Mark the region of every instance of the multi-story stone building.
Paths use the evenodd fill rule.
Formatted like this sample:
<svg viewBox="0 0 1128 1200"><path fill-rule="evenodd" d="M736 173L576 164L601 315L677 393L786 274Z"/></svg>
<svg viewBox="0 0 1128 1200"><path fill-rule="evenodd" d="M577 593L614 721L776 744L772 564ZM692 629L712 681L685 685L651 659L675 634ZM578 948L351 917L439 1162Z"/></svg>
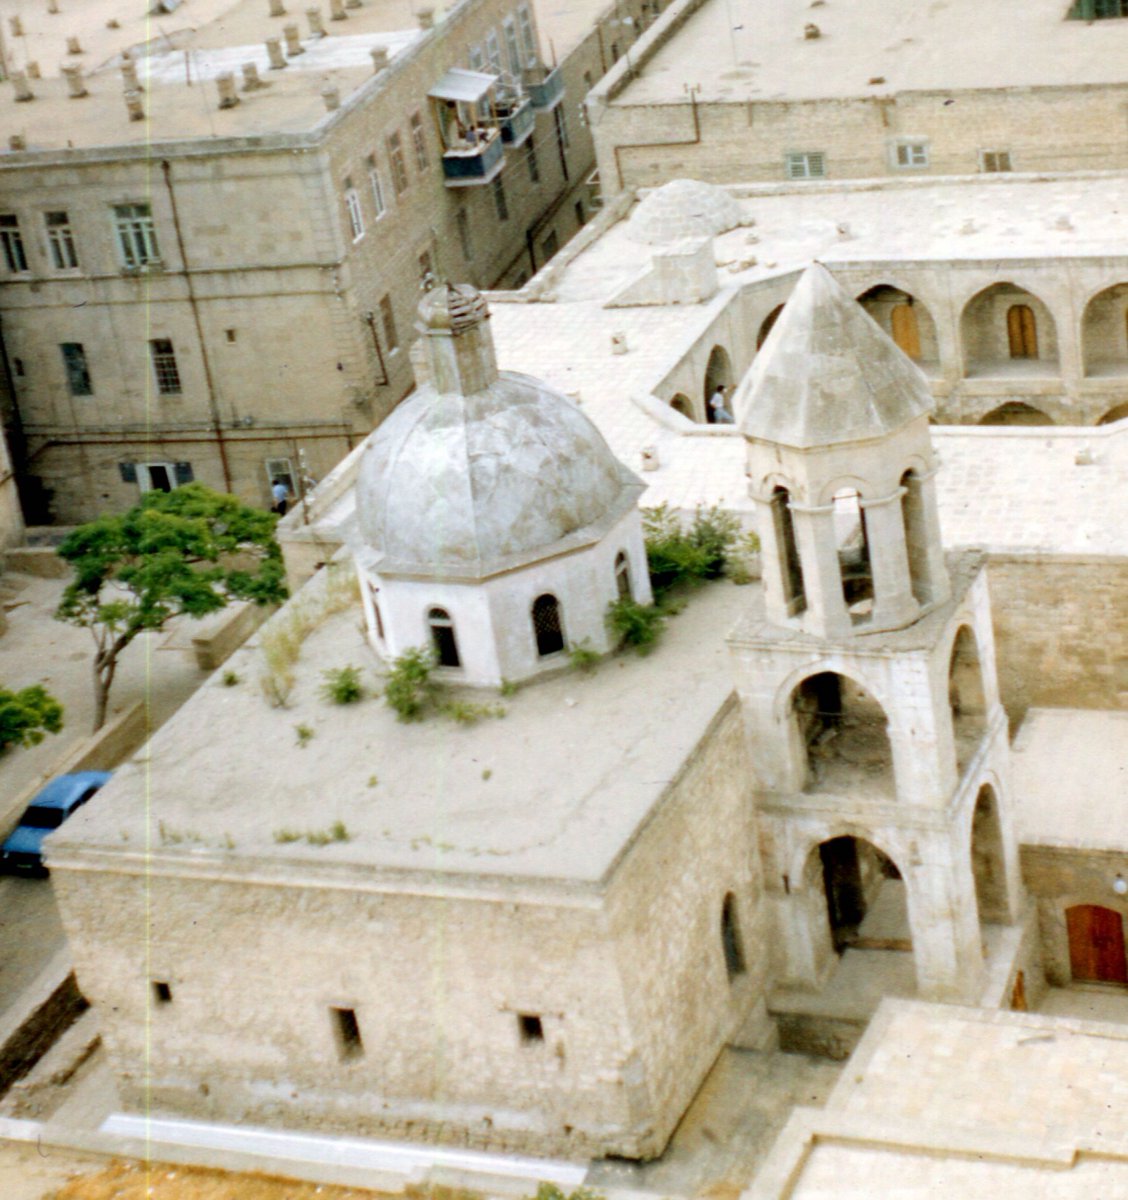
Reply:
<svg viewBox="0 0 1128 1200"><path fill-rule="evenodd" d="M555 40L540 33L527 0L469 0L410 16L384 0L338 0L302 11L282 0L191 0L154 17L99 0L77 7L63 2L26 7L7 21L3 54L7 143L0 153L0 291L4 345L28 453L17 466L40 491L33 520L76 521L193 477L263 504L277 476L300 494L306 476L321 477L403 397L413 384L407 354L421 281L447 275L483 284L524 279L588 218L592 149L576 105L599 71L600 50L614 27L625 43L640 26L632 17L606 16L593 30L594 8L574 5ZM552 66L558 44L570 60Z"/></svg>

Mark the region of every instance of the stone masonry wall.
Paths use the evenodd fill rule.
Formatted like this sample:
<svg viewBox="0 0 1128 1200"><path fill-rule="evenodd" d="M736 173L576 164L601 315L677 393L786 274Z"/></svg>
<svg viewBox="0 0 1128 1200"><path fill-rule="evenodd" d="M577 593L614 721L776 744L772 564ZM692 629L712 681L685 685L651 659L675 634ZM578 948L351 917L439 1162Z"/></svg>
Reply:
<svg viewBox="0 0 1128 1200"><path fill-rule="evenodd" d="M1128 560L1120 558L1041 555L990 554L988 575L996 643L1000 693L1013 730L1031 706L1058 706L1104 708L1128 708Z"/></svg>

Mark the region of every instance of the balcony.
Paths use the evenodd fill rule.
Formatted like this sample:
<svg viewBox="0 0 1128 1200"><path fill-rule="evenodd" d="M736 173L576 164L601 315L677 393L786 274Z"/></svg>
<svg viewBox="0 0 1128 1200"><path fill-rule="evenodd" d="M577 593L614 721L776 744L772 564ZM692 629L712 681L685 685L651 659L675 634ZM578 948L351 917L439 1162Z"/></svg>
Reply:
<svg viewBox="0 0 1128 1200"><path fill-rule="evenodd" d="M443 160L444 181L447 187L454 188L482 185L491 182L500 172L504 164L502 139L497 129L482 129L473 131L476 141L453 145L444 151Z"/></svg>
<svg viewBox="0 0 1128 1200"><path fill-rule="evenodd" d="M544 68L540 67L526 74L526 89L536 111L546 111L556 107L562 101L564 94L564 85L562 76L558 68L546 73Z"/></svg>
<svg viewBox="0 0 1128 1200"><path fill-rule="evenodd" d="M497 109L498 122L501 134L501 139L505 146L517 147L523 144L533 132L535 125L535 112L532 101L526 96L522 96L511 103L499 102Z"/></svg>

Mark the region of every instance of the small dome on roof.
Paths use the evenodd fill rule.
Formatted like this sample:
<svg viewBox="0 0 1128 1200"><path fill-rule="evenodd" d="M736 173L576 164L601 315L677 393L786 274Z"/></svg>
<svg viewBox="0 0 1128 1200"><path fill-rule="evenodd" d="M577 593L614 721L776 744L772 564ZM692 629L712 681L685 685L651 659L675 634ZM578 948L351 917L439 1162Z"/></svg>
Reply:
<svg viewBox="0 0 1128 1200"><path fill-rule="evenodd" d="M679 179L670 182L648 193L633 211L628 221L628 237L633 241L654 245L668 244L689 237L712 237L742 224L740 206L729 192L721 187L695 180Z"/></svg>
<svg viewBox="0 0 1128 1200"><path fill-rule="evenodd" d="M481 578L500 568L527 561L573 535L581 545L585 529L631 509L644 486L616 458L593 423L571 401L542 382L515 372L501 372L487 387L472 394L440 393L427 384L403 403L380 425L364 454L356 487L359 530L367 546L383 557L380 570L456 578Z"/></svg>

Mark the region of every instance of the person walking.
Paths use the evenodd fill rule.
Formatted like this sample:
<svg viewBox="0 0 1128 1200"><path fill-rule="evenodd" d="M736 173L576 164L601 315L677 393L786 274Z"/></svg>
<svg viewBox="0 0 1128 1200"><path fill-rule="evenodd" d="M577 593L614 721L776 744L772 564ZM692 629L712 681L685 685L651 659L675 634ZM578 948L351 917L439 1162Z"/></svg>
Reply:
<svg viewBox="0 0 1128 1200"><path fill-rule="evenodd" d="M271 490L273 501L271 511L281 516L286 515L290 493L287 484L278 476L273 482Z"/></svg>
<svg viewBox="0 0 1128 1200"><path fill-rule="evenodd" d="M726 404L725 385L719 384L708 401L712 416L713 423L730 424L734 423L734 416Z"/></svg>

